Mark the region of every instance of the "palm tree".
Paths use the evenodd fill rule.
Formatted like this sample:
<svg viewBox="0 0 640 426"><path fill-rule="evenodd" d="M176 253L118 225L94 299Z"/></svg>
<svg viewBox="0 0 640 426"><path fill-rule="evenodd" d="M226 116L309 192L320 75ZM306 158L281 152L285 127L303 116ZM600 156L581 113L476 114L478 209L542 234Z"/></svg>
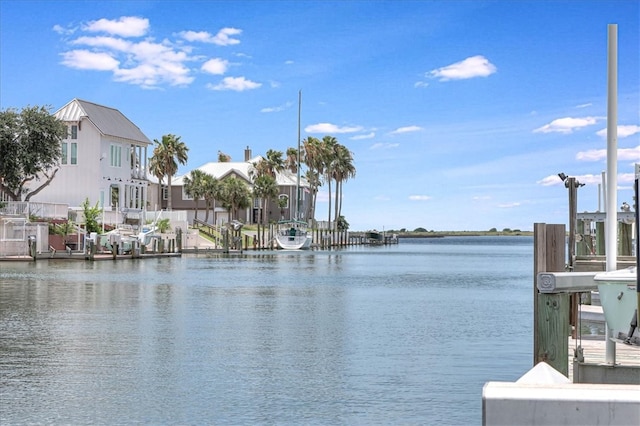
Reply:
<svg viewBox="0 0 640 426"><path fill-rule="evenodd" d="M310 201L307 205L307 210L305 218L315 219L315 212L316 200L318 191L318 187L322 184L319 173L310 169L305 172L305 178L309 184Z"/></svg>
<svg viewBox="0 0 640 426"><path fill-rule="evenodd" d="M203 188L203 197L205 201L206 211L205 218L205 222L208 222L209 218L209 210L214 207L214 201L220 198L220 195L222 187L219 181L213 176L209 174L205 173L202 184Z"/></svg>
<svg viewBox="0 0 640 426"><path fill-rule="evenodd" d="M336 153L338 142L334 136L323 136L321 154L325 177L328 185L328 219L329 227L332 228L331 221L331 203L332 199L331 188L331 181L332 181L335 168Z"/></svg>
<svg viewBox="0 0 640 426"><path fill-rule="evenodd" d="M184 183L183 187L186 194L194 199L195 203L195 215L194 220L197 220L198 212L198 205L200 198L203 198L205 190L205 178L206 174L204 171L197 169L190 171L190 177L185 175L184 179Z"/></svg>
<svg viewBox="0 0 640 426"><path fill-rule="evenodd" d="M302 150L301 155L303 163L307 166L308 169L305 176L310 185L310 191L312 195L312 201L309 207L310 209L306 218L315 218L315 207L318 188L322 183L320 177L323 175L324 171L322 159L322 144L319 139L312 137L307 137L302 143Z"/></svg>
<svg viewBox="0 0 640 426"><path fill-rule="evenodd" d="M285 162L282 157L283 153L280 151L269 149L266 154L267 174L273 177L275 177L277 173L282 172L285 168Z"/></svg>
<svg viewBox="0 0 640 426"><path fill-rule="evenodd" d="M154 156L150 158L149 165L149 169L150 173L158 179L158 206L161 211L162 207L162 183L164 176L164 171L158 158Z"/></svg>
<svg viewBox="0 0 640 426"><path fill-rule="evenodd" d="M232 176L222 182L221 199L222 204L230 213L230 220L236 218L238 210L248 208L251 204L250 191L247 185L242 181Z"/></svg>
<svg viewBox="0 0 640 426"><path fill-rule="evenodd" d="M258 177L254 180L253 197L261 199L261 223L266 227L268 220L268 214L267 214L269 202L278 196L279 190L278 186L274 177L267 175L263 175ZM260 236L260 232L258 229L258 236Z"/></svg>
<svg viewBox="0 0 640 426"><path fill-rule="evenodd" d="M154 140L155 146L151 160L154 170L162 174L162 177L167 176L168 190L167 210L172 210L171 177L178 171L178 163L185 165L188 158L188 147L180 139L180 137L172 134L162 135L162 141Z"/></svg>
<svg viewBox="0 0 640 426"><path fill-rule="evenodd" d="M298 161L298 149L291 147L289 147L286 152L285 167L287 169L292 173L296 174L299 166Z"/></svg>
<svg viewBox="0 0 640 426"><path fill-rule="evenodd" d="M355 176L356 170L353 164L353 154L343 145L336 146L334 166L333 177L336 182L335 207L335 216L336 220L341 217L342 200L343 192L343 183L347 180Z"/></svg>

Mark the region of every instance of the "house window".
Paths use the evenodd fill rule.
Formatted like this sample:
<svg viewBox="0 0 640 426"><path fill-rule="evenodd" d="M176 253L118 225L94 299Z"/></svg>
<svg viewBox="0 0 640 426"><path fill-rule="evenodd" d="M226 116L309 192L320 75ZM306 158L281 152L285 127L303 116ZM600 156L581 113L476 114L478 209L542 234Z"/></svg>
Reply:
<svg viewBox="0 0 640 426"><path fill-rule="evenodd" d="M120 204L119 201L120 201L119 186L114 184L115 185L111 185L110 190L111 206L113 210L117 210L118 205Z"/></svg>
<svg viewBox="0 0 640 426"><path fill-rule="evenodd" d="M71 153L70 164L74 165L77 164L77 143L73 142L71 144Z"/></svg>
<svg viewBox="0 0 640 426"><path fill-rule="evenodd" d="M278 203L281 208L289 208L289 198L288 196L284 194L280 194L278 198L279 198L279 203Z"/></svg>
<svg viewBox="0 0 640 426"><path fill-rule="evenodd" d="M182 200L191 200L195 199L193 197L188 195L185 190L184 186L182 186Z"/></svg>
<svg viewBox="0 0 640 426"><path fill-rule="evenodd" d="M77 125L72 125L71 128L71 139L77 139L77 135L78 127Z"/></svg>
<svg viewBox="0 0 640 426"><path fill-rule="evenodd" d="M168 186L163 185L162 188L162 198L163 200L167 200L168 198Z"/></svg>
<svg viewBox="0 0 640 426"><path fill-rule="evenodd" d="M113 167L121 167L122 147L119 145L111 145L110 148L110 165Z"/></svg>
<svg viewBox="0 0 640 426"><path fill-rule="evenodd" d="M68 145L66 142L62 142L61 151L61 164L67 164L68 150Z"/></svg>
<svg viewBox="0 0 640 426"><path fill-rule="evenodd" d="M261 207L261 198L254 198L253 201L253 208L256 209L260 209Z"/></svg>

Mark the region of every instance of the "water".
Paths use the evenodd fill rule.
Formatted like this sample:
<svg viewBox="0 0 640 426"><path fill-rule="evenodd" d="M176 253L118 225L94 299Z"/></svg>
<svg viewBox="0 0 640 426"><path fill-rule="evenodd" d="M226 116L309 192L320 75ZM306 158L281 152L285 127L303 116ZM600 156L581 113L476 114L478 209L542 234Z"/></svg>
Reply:
<svg viewBox="0 0 640 426"><path fill-rule="evenodd" d="M185 256L178 258L90 262L0 263L0 424L482 424L481 391L486 381L515 381L532 366L532 298L533 240L529 237L457 237L453 238L402 240L398 246L352 248L336 251L286 252L259 252L225 257Z"/></svg>

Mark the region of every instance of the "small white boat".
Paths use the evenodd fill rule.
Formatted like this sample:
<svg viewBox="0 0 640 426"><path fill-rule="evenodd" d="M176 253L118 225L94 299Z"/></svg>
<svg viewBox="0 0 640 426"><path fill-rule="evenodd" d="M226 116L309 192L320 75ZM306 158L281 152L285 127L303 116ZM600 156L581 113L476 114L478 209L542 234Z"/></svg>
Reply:
<svg viewBox="0 0 640 426"><path fill-rule="evenodd" d="M277 230L276 239L279 248L286 250L293 250L308 249L312 243L312 238L308 231L308 226L306 222L290 220L279 221Z"/></svg>

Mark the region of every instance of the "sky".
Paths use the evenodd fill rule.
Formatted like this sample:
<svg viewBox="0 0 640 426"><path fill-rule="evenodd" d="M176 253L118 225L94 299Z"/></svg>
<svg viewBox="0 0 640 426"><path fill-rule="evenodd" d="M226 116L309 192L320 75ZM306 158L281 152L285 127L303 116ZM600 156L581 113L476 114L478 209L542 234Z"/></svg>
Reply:
<svg viewBox="0 0 640 426"><path fill-rule="evenodd" d="M534 223L568 224L568 192L557 173L566 173L585 185L578 189L578 212L599 210L602 173L607 170L607 66L608 24L617 24L618 49L617 134L618 204L633 203L634 164L640 162L640 3L634 0L506 1L150 1L58 1L0 0L0 109L47 105L54 112L75 97L118 109L153 140L170 133L180 136L189 148L189 160L177 173L183 174L217 158L219 150L242 162L246 146L257 156L271 149L283 151L298 144L298 96L301 92L301 138L331 135L352 152L357 175L344 184L342 212L353 230L419 228L437 231L506 229L532 230ZM328 219L327 186L319 193L316 220Z"/></svg>

